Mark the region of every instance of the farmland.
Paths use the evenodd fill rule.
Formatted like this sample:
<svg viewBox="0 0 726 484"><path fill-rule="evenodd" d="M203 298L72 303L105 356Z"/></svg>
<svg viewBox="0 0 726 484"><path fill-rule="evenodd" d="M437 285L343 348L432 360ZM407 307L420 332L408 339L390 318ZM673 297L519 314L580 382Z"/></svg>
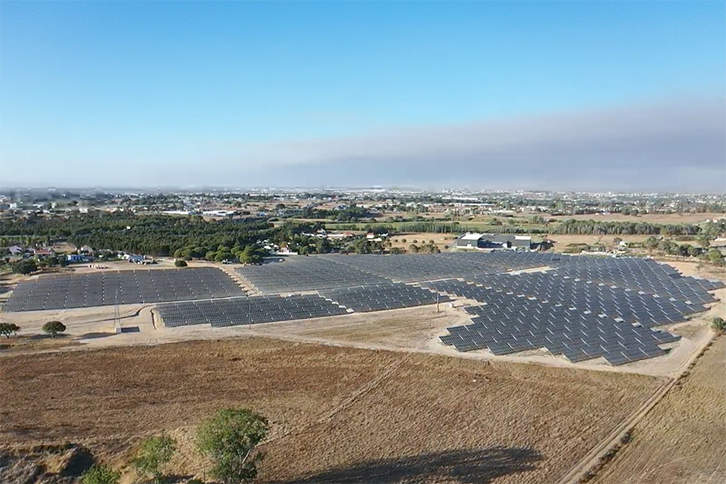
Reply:
<svg viewBox="0 0 726 484"><path fill-rule="evenodd" d="M261 338L227 340L3 357L0 384L3 388L1 444L16 447L64 441L85 443L103 458L117 461L124 448L144 436L166 428L188 444L193 426L222 406L249 406L271 418L273 434L265 447L268 456L262 468L261 481L360 482L374 474L379 482L463 482L538 483L554 481L611 429L642 404L663 381L652 377L505 363L490 363L446 357L293 343ZM180 472L199 474L202 465L192 456L190 443L179 458Z"/></svg>

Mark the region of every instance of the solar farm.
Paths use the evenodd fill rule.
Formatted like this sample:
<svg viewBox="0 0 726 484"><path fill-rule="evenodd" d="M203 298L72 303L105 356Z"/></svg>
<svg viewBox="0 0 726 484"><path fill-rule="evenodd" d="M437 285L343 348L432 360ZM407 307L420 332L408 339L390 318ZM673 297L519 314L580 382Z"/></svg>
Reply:
<svg viewBox="0 0 726 484"><path fill-rule="evenodd" d="M45 276L19 284L4 309L9 312L78 308L120 304L155 304L167 328L207 324L216 328L313 319L417 307L464 300L468 324L448 327L439 342L460 352L484 350L495 356L510 355L532 350L542 350L576 363L597 358L616 366L667 354L669 348L681 338L662 328L687 321L708 309L708 305L717 301L712 292L723 287L724 283L684 276L669 266L648 259L595 257L529 252L497 251L486 253L445 253L433 255L331 255L282 259L235 269L250 291L246 291L227 272L211 267L164 270L113 271L94 274Z"/></svg>
<svg viewBox="0 0 726 484"><path fill-rule="evenodd" d="M44 322L59 318L69 330L56 338L28 335L27 344L2 356L6 371L0 374L7 410L0 441L31 444L49 439L102 442L101 448L118 448L118 442L135 442L144 434L169 430L181 436L218 407L244 406L257 409L274 423L276 437L264 446L270 457L261 469L262 482L370 482L370 476L412 475L410 482L558 483L570 473L584 471L591 452L610 441L615 431L635 417L699 354L723 362L723 352L711 355L706 317L724 314L722 283L683 275L668 265L645 259L574 256L546 253L505 251L424 255L333 255L280 258L261 265L217 267L201 263L181 268L103 270L25 278L11 294L2 317L39 333ZM673 389L667 426L695 408L722 414L721 398L708 389L681 404ZM672 436L672 446L691 459L712 459L711 449L695 452L703 432L684 431ZM204 461L186 461L183 475L204 475ZM138 328L138 333L110 332L116 324ZM721 273L692 270L692 274L721 277ZM707 382L724 380L710 369ZM647 455L656 460L661 448L656 445ZM718 442L718 425L707 435ZM661 435L660 423L655 421L653 435ZM623 481L620 474L605 483ZM691 267L677 266L687 275Z"/></svg>

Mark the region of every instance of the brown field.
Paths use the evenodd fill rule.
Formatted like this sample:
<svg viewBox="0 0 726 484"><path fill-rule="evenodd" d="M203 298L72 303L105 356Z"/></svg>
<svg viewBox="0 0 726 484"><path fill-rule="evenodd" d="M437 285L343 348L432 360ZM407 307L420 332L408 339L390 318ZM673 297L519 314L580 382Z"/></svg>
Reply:
<svg viewBox="0 0 726 484"><path fill-rule="evenodd" d="M548 238L554 241L553 251L560 252L565 250L569 244L576 244L599 245L610 246L614 245L613 240L616 236L614 235L564 235L554 234L548 237ZM647 235L623 235L617 236L626 242L644 242L649 236Z"/></svg>
<svg viewBox="0 0 726 484"><path fill-rule="evenodd" d="M726 337L721 337L708 349L688 375L674 386L634 430L632 439L598 475L593 482L599 484L719 484L726 482L726 379Z"/></svg>
<svg viewBox="0 0 726 484"><path fill-rule="evenodd" d="M415 244L419 246L427 244L431 241L442 251L447 250L447 246L451 246L457 238L457 234L420 233L402 233L389 238L393 247L399 247L408 250L409 246L416 241ZM404 244L403 240L407 241Z"/></svg>
<svg viewBox="0 0 726 484"><path fill-rule="evenodd" d="M0 364L0 416L0 447L71 441L84 443L105 459L119 464L140 437L166 429L180 439L182 451L175 470L186 475L202 473L201 463L190 452L192 427L220 407L249 406L270 418L272 431L260 477L263 482L423 482L550 483L566 473L574 463L646 400L664 380L652 377L509 363L493 363L440 356L302 344L262 338L249 338L161 345L1 357Z"/></svg>
<svg viewBox="0 0 726 484"><path fill-rule="evenodd" d="M555 216L546 214L539 215L547 219L554 219L560 221L572 219L579 220L611 221L624 222L643 222L661 224L696 224L704 221L708 219L723 218L726 214L710 213L684 213L662 214L646 214L637 216L625 215L618 213L603 215L590 214L580 215L567 215Z"/></svg>

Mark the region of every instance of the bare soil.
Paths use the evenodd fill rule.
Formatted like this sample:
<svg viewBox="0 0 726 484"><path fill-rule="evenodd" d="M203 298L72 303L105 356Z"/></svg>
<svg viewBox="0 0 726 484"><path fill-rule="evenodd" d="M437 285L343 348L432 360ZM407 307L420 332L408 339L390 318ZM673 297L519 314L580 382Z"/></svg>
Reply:
<svg viewBox="0 0 726 484"><path fill-rule="evenodd" d="M183 475L203 475L203 463L191 452L194 426L219 408L243 406L252 408L270 418L272 430L260 476L263 482L438 482L545 483L555 481L614 427L640 406L663 380L653 377L506 363L492 363L434 355L369 350L287 342L258 337L151 346L7 356L0 360L0 449L70 441L86 445L104 460L120 463L141 437L166 429L180 439L182 451L174 471Z"/></svg>

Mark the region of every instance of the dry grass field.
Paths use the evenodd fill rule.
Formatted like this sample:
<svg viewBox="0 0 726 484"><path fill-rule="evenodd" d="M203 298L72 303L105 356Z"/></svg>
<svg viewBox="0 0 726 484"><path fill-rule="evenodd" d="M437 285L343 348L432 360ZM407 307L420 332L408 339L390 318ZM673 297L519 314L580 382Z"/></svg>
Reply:
<svg viewBox="0 0 726 484"><path fill-rule="evenodd" d="M662 214L646 214L637 216L625 215L618 213L611 213L613 214L601 215L588 214L584 215L568 215L554 216L547 214L540 214L543 218L561 221L572 219L579 220L611 221L622 222L640 222L662 224L696 224L704 221L708 219L723 218L725 214L711 213L684 213Z"/></svg>
<svg viewBox="0 0 726 484"><path fill-rule="evenodd" d="M721 337L709 348L687 376L679 382L635 428L632 439L598 475L593 482L599 484L720 484L726 482L726 383L726 337Z"/></svg>
<svg viewBox="0 0 726 484"><path fill-rule="evenodd" d="M150 346L4 356L0 361L0 446L19 448L43 442L81 442L105 459L119 463L140 438L166 428L183 443L176 470L184 475L202 474L201 464L190 451L193 426L220 408L232 406L251 407L270 418L272 431L261 473L261 482L389 482L546 483L555 481L605 435L639 407L663 381L652 377L509 363L490 363L442 356L304 344L261 338L246 338Z"/></svg>
<svg viewBox="0 0 726 484"><path fill-rule="evenodd" d="M419 233L404 233L402 234L398 234L390 238L392 248L393 247L397 247L405 249L408 251L410 245L413 244L420 246L427 244L431 241L442 251L447 250L447 246L451 246L455 241L458 235L458 234Z"/></svg>

